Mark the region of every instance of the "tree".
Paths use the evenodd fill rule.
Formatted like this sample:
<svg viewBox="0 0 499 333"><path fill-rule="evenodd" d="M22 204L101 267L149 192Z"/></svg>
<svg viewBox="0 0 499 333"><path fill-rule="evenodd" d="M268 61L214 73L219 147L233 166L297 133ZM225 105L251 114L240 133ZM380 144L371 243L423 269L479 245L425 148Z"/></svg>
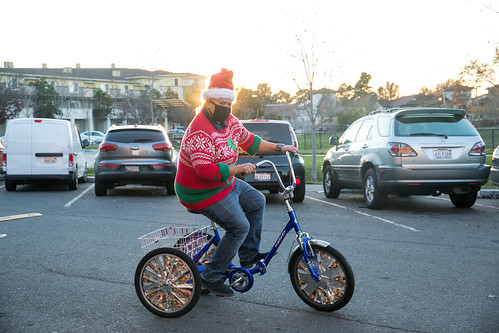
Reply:
<svg viewBox="0 0 499 333"><path fill-rule="evenodd" d="M387 81L384 87L379 87L377 91L378 98L388 100L394 100L398 98L399 98L399 86L394 83Z"/></svg>
<svg viewBox="0 0 499 333"><path fill-rule="evenodd" d="M306 87L301 87L296 77L294 80L298 89L297 95L299 100L302 101L304 107L308 115L312 129L312 160L311 181L317 181L316 166L316 159L317 155L316 148L316 134L317 122L319 115L318 105L320 105L320 100L318 103L314 103L314 86L316 73L319 69L319 59L316 52L316 44L314 43L310 46L306 47L304 44L303 39L296 35L299 53L297 57L303 66L303 83ZM325 43L320 43L324 46L325 46ZM322 74L326 74L325 70Z"/></svg>
<svg viewBox="0 0 499 333"><path fill-rule="evenodd" d="M44 78L40 78L33 82L28 85L34 88L34 94L32 95L33 107L34 111L33 112L33 117L50 118L55 118L56 115L60 115L59 104L59 99L60 97L53 86Z"/></svg>
<svg viewBox="0 0 499 333"><path fill-rule="evenodd" d="M344 83L340 85L337 92L338 108L336 130L339 131L344 131L351 123L374 109L377 103L377 96L371 89L369 82L371 79L371 75L364 72L362 72L358 80L354 86L348 85Z"/></svg>
<svg viewBox="0 0 499 333"><path fill-rule="evenodd" d="M93 107L92 112L94 118L102 120L102 119L106 119L108 115L112 112L113 106L113 101L110 95L106 92L100 89L94 90L94 95L92 99L92 103Z"/></svg>
<svg viewBox="0 0 499 333"><path fill-rule="evenodd" d="M258 108L260 107L260 103L257 97L257 91L256 91L242 87L238 89L237 94L236 102L233 106L233 111L235 115L241 119L251 119L256 118Z"/></svg>
<svg viewBox="0 0 499 333"><path fill-rule="evenodd" d="M276 94L272 95L272 102L274 103L283 104L287 104L291 103L292 99L290 94L282 90L281 90Z"/></svg>
<svg viewBox="0 0 499 333"><path fill-rule="evenodd" d="M25 94L24 90L20 87L18 88L10 87L5 84L0 84L0 124L4 124L7 120L11 119L16 118L21 111L24 107Z"/></svg>
<svg viewBox="0 0 499 333"><path fill-rule="evenodd" d="M474 89L476 98L478 95L478 90L482 87L484 83L488 83L494 85L493 79L494 77L495 71L492 64L481 62L477 60L473 60L466 64L460 73L460 79L466 84L470 85Z"/></svg>

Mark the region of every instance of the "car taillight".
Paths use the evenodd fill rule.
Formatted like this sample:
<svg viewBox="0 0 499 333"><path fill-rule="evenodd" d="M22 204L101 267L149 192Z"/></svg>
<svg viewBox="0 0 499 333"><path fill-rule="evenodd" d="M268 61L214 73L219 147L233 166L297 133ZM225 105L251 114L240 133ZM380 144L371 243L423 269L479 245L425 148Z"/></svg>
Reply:
<svg viewBox="0 0 499 333"><path fill-rule="evenodd" d="M2 160L1 162L3 167L6 167L7 157L7 155L5 154L2 155Z"/></svg>
<svg viewBox="0 0 499 333"><path fill-rule="evenodd" d="M103 142L99 145L99 150L102 151L112 151L116 150L118 146L117 145Z"/></svg>
<svg viewBox="0 0 499 333"><path fill-rule="evenodd" d="M156 144L152 146L154 150L170 150L172 148L171 144L164 142L166 143L162 143Z"/></svg>
<svg viewBox="0 0 499 333"><path fill-rule="evenodd" d="M69 154L69 166L72 167L74 166L74 156L73 154Z"/></svg>
<svg viewBox="0 0 499 333"><path fill-rule="evenodd" d="M485 156L486 154L486 148L484 142L477 142L471 149L469 153L470 156Z"/></svg>
<svg viewBox="0 0 499 333"><path fill-rule="evenodd" d="M404 143L389 142L387 146L388 151L391 156L398 157L413 157L417 156L417 154L411 146Z"/></svg>

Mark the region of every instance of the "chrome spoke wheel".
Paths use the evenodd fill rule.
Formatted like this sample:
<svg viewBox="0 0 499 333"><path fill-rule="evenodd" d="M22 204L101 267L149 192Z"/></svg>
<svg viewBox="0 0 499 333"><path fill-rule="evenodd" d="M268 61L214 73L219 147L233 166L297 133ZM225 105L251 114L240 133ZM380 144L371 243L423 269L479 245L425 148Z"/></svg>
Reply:
<svg viewBox="0 0 499 333"><path fill-rule="evenodd" d="M367 176L365 182L365 195L366 201L371 202L373 201L375 193L374 194L375 190L374 180L372 176Z"/></svg>
<svg viewBox="0 0 499 333"><path fill-rule="evenodd" d="M200 280L199 272L191 259L184 253L175 249L162 248L153 251L145 256L137 268L135 280L135 287L140 300L146 307L150 311L160 316L167 317L177 317L186 313L192 309L199 299L201 285Z"/></svg>
<svg viewBox="0 0 499 333"><path fill-rule="evenodd" d="M313 246L314 255L311 259L311 264L314 271L319 277L319 280L315 280L310 273L303 255L300 251L295 252L290 262L290 267L291 281L295 290L302 300L309 305L321 311L334 311L346 305L352 296L354 287L354 279L352 270L344 257L337 251L330 247Z"/></svg>

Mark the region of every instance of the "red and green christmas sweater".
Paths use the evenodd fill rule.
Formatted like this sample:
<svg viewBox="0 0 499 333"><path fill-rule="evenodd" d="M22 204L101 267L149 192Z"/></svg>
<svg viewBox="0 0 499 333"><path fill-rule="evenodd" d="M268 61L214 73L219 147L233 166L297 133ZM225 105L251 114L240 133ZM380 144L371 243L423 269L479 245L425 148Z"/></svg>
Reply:
<svg viewBox="0 0 499 333"><path fill-rule="evenodd" d="M226 126L218 131L201 110L195 117L185 132L180 150L178 166L175 182L175 190L181 204L192 210L198 210L203 209L224 198L232 189L235 183L235 176L229 177L229 165L235 165L238 157L238 147L252 156L258 152L261 139L248 131L235 116L230 115L226 122Z"/></svg>

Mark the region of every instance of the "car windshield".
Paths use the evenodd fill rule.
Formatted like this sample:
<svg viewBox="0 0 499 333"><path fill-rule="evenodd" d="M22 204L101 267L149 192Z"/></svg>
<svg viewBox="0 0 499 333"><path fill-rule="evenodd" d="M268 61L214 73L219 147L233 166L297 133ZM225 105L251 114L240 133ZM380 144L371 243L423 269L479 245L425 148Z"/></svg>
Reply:
<svg viewBox="0 0 499 333"><path fill-rule="evenodd" d="M143 142L152 142L165 141L165 137L163 133L159 131L151 130L125 130L119 130L107 132L106 141L126 143Z"/></svg>
<svg viewBox="0 0 499 333"><path fill-rule="evenodd" d="M395 135L400 136L474 136L478 135L477 131L469 121L460 115L450 114L428 115L430 114L409 114L396 117L395 126Z"/></svg>
<svg viewBox="0 0 499 333"><path fill-rule="evenodd" d="M256 122L249 123L243 123L244 126L252 133L259 136L264 140L276 143L282 143L288 145L294 144L290 130L288 124L282 123Z"/></svg>

